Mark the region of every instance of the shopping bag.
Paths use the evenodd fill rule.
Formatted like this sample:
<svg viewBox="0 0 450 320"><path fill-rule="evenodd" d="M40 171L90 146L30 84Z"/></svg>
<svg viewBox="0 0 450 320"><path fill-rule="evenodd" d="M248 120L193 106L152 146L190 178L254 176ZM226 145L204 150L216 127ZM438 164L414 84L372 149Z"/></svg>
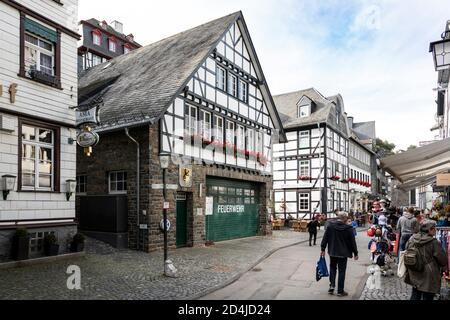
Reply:
<svg viewBox="0 0 450 320"><path fill-rule="evenodd" d="M398 270L397 274L399 278L403 278L405 275L407 271L407 269L404 262L404 258L406 251L401 251L400 253L398 266Z"/></svg>
<svg viewBox="0 0 450 320"><path fill-rule="evenodd" d="M398 253L399 243L399 239L400 241L399 237L400 235L398 231L396 234L396 238L393 251L393 254L397 254Z"/></svg>
<svg viewBox="0 0 450 320"><path fill-rule="evenodd" d="M329 277L329 274L326 262L325 257L320 257L319 261L317 262L316 273L316 281L320 281L323 277Z"/></svg>

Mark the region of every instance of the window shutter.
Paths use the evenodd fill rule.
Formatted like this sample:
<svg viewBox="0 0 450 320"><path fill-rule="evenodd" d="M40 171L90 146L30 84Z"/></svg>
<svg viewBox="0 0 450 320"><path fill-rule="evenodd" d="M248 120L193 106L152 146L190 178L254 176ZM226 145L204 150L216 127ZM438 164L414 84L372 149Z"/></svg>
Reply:
<svg viewBox="0 0 450 320"><path fill-rule="evenodd" d="M440 116L444 116L444 109L445 97L444 92L438 92L438 98L437 105L438 103L437 115Z"/></svg>

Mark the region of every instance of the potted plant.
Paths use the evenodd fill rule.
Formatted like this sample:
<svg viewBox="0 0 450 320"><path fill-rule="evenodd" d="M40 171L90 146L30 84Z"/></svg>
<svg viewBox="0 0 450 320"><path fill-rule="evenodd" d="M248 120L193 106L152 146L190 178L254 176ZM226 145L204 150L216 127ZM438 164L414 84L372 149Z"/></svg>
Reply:
<svg viewBox="0 0 450 320"><path fill-rule="evenodd" d="M59 246L57 238L54 233L49 233L51 234L47 234L44 238L44 252L46 256L54 256L58 255L59 251Z"/></svg>
<svg viewBox="0 0 450 320"><path fill-rule="evenodd" d="M12 258L15 260L27 260L29 257L29 235L26 228L20 228L18 229L17 229L12 241Z"/></svg>
<svg viewBox="0 0 450 320"><path fill-rule="evenodd" d="M85 238L83 234L77 233L73 238L73 240L71 244L71 252L82 252L84 249Z"/></svg>

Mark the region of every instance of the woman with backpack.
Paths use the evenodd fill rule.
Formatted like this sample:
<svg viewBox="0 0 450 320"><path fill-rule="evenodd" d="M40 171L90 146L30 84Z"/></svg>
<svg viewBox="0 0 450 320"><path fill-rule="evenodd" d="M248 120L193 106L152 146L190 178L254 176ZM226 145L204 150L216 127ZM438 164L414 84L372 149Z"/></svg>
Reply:
<svg viewBox="0 0 450 320"><path fill-rule="evenodd" d="M435 295L440 293L441 287L441 280L442 270L447 264L447 257L439 242L435 237L436 233L436 223L431 220L423 220L420 225L420 232L411 237L406 246L406 250L404 258L404 262L407 270L405 278L405 283L413 286L413 290L411 300L433 300Z"/></svg>

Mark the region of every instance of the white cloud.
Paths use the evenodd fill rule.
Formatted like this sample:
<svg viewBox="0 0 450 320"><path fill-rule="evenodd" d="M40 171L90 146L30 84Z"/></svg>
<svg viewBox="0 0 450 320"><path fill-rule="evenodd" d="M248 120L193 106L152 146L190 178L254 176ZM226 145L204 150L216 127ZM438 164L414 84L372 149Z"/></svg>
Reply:
<svg viewBox="0 0 450 320"><path fill-rule="evenodd" d="M280 0L229 0L225 2L201 0L177 0L153 1L129 0L125 2L117 0L80 0L80 19L96 18L109 21L118 19L124 23L125 33L134 33L136 41L147 44L238 10L242 10L273 95L314 86L325 95L342 94L347 112L355 117L355 121L365 121L376 120L378 135L395 143L402 148L433 137L430 129L434 124L436 94L431 90L436 86L437 75L433 68L432 58L428 51L428 43L437 40L450 16L450 2L446 0L419 1L387 0L360 1L356 0L343 1L333 0L310 1Z"/></svg>

